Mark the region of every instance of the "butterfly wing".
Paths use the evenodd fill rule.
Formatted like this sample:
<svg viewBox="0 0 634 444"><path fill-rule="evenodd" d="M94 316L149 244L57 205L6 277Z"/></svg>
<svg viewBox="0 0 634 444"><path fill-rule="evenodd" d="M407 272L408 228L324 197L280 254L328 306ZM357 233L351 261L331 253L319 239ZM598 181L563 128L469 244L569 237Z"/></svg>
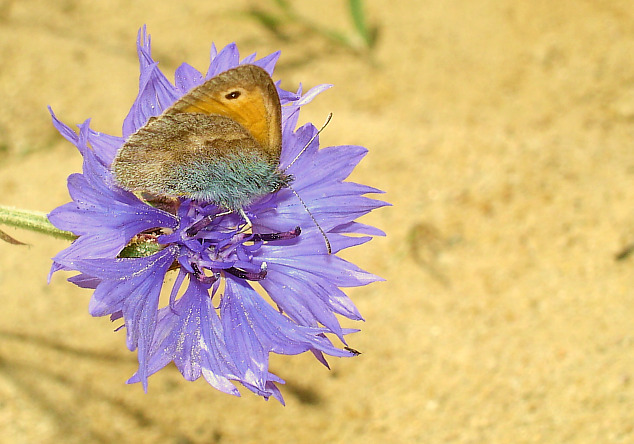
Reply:
<svg viewBox="0 0 634 444"><path fill-rule="evenodd" d="M193 89L166 110L163 115L172 115L182 113L218 114L231 118L240 124L257 140L268 160L277 165L279 161L281 150L281 107L277 90L269 74L263 69L254 65L242 65L222 73Z"/></svg>
<svg viewBox="0 0 634 444"><path fill-rule="evenodd" d="M212 202L232 210L239 210L258 197L276 191L287 184L288 178L277 170L277 166L262 159L258 142L240 125L233 119L218 115L206 115L199 113L183 113L164 116L149 123L132 135L117 155L111 169L119 184L127 190L145 192L155 196L176 197L186 197L206 202ZM164 149L148 149L148 147L164 147Z"/></svg>
<svg viewBox="0 0 634 444"><path fill-rule="evenodd" d="M257 197L274 191L287 184L289 178L278 170L281 147L281 112L279 96L271 78L263 69L253 65L242 65L219 75L194 88L160 115L132 134L118 152L111 167L116 180L125 189L136 192L147 192L159 196L188 197L207 202L213 202L230 209L240 209Z"/></svg>

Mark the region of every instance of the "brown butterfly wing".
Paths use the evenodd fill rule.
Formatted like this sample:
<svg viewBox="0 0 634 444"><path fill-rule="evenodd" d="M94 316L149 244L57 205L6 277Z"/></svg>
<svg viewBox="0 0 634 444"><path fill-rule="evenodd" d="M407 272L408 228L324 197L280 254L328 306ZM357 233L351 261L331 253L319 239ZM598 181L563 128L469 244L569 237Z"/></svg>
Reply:
<svg viewBox="0 0 634 444"><path fill-rule="evenodd" d="M234 120L249 132L259 144L268 161L276 165L278 164L281 151L281 107L277 90L269 74L263 69L254 65L241 65L218 75L193 89L167 109L163 115L172 115L182 113L194 113L223 115Z"/></svg>
<svg viewBox="0 0 634 444"><path fill-rule="evenodd" d="M267 72L255 65L244 65L223 73L194 88L160 115L154 118L128 138L114 159L111 169L117 182L125 189L136 192L147 192L154 195L188 197L207 202L213 202L230 209L240 209L259 196L275 191L288 183L288 177L278 170L281 147L281 107L276 88Z"/></svg>
<svg viewBox="0 0 634 444"><path fill-rule="evenodd" d="M231 118L218 115L211 116L200 113L181 113L161 117L150 122L132 135L117 155L111 167L118 183L127 190L145 192L155 196L186 197L214 203L233 210L241 208L256 197L275 191L283 184L284 176L276 172L277 168L264 160L258 152L259 144L244 128Z"/></svg>

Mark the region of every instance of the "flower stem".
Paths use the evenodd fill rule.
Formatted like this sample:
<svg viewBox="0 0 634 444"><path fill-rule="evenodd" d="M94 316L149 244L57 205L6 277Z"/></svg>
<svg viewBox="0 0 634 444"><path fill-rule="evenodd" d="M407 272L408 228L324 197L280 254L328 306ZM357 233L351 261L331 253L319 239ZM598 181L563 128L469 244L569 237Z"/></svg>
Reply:
<svg viewBox="0 0 634 444"><path fill-rule="evenodd" d="M59 238L67 240L74 240L78 237L70 232L57 229L49 221L46 213L28 210L23 210L12 207L8 207L0 205L0 224L16 227L33 231Z"/></svg>

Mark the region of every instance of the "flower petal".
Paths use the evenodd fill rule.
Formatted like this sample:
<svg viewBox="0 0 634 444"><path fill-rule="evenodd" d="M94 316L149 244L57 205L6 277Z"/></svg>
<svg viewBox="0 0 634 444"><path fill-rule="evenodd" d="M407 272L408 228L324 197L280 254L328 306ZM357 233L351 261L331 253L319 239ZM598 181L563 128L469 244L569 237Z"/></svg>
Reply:
<svg viewBox="0 0 634 444"><path fill-rule="evenodd" d="M122 312L127 332L127 345L130 350L138 349L139 370L138 374L145 390L147 390L147 378L149 374L149 365L150 349L155 331L159 297L165 274L175 259L178 248L171 246L149 257L130 259L80 259L64 261L60 264L101 280L94 293L89 308L92 316L102 316Z"/></svg>
<svg viewBox="0 0 634 444"><path fill-rule="evenodd" d="M235 366L232 361L223 339L221 323L211 304L207 288L196 280L191 280L187 290L172 308L168 306L159 310L156 329L148 363L148 375L152 375L173 360L186 380L193 381L203 375L210 385L223 392L239 397L239 392L229 380L237 379ZM139 382L141 378L137 372L128 382Z"/></svg>

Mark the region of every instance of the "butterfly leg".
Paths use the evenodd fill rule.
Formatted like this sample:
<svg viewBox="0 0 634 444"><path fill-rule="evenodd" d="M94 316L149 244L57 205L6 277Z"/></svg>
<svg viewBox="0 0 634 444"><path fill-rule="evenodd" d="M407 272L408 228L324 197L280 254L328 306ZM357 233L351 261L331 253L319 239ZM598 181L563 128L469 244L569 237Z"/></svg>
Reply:
<svg viewBox="0 0 634 444"><path fill-rule="evenodd" d="M189 228L186 232L188 236L195 236L198 232L202 230L211 224L213 220L219 217L227 215L232 213L231 211L227 211L221 213L209 215L198 221Z"/></svg>
<svg viewBox="0 0 634 444"><path fill-rule="evenodd" d="M245 232L251 230L252 230L253 225L250 219L242 208L239 208L239 213L246 223L244 227L241 228L239 232Z"/></svg>

